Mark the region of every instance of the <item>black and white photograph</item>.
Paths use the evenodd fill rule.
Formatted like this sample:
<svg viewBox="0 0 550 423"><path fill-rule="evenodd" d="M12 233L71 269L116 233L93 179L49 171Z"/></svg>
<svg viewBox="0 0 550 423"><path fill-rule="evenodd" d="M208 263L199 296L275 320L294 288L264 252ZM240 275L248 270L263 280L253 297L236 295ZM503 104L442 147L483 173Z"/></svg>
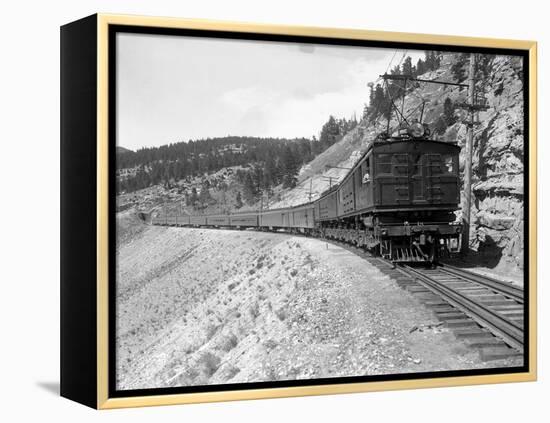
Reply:
<svg viewBox="0 0 550 423"><path fill-rule="evenodd" d="M167 34L127 29L115 33L115 97L116 180L114 302L114 383L116 391L242 386L297 386L301 383L335 383L507 372L525 369L528 295L523 291L527 276L527 189L526 66L525 55L479 49L460 49L352 41L346 42L191 33Z"/></svg>
<svg viewBox="0 0 550 423"><path fill-rule="evenodd" d="M550 274L545 258L550 256L550 168L544 165L550 155L549 114L550 27L543 3L464 0L446 4L436 0L377 2L342 0L335 2L224 0L41 1L3 2L2 131L2 259L2 392L5 421L104 423L230 423L353 423L362 421L415 423L546 422L550 369L543 361L549 355L550 289L544 289Z"/></svg>

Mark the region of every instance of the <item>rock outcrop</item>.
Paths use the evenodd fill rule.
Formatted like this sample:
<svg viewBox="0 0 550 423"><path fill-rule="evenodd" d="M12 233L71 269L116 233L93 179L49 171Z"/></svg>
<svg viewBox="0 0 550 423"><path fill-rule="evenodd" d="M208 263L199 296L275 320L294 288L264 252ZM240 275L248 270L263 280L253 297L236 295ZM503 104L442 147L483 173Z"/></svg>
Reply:
<svg viewBox="0 0 550 423"><path fill-rule="evenodd" d="M471 247L499 266L517 270L523 269L524 221L524 109L522 63L520 58L508 56L492 56L486 62L487 77L479 83L478 91L483 92L487 102L488 110L479 113L479 123L475 128L474 134L473 157L471 231ZM466 129L462 123L457 123L446 131L445 137L456 135L459 145L464 146ZM461 155L461 163L464 164L464 150Z"/></svg>

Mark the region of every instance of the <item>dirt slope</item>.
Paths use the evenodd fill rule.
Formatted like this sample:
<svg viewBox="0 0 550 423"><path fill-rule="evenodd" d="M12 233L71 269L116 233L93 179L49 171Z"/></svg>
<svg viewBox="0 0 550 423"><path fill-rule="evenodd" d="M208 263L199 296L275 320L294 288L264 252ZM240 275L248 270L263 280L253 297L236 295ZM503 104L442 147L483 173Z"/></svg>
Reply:
<svg viewBox="0 0 550 423"><path fill-rule="evenodd" d="M394 282L360 258L341 248L313 239L277 234L242 231L147 227L118 247L117 359L118 388L124 389L362 375L483 367L477 356L443 328L429 329L430 325L437 324L430 312L419 306L414 298L396 286ZM413 326L429 328L408 333Z"/></svg>

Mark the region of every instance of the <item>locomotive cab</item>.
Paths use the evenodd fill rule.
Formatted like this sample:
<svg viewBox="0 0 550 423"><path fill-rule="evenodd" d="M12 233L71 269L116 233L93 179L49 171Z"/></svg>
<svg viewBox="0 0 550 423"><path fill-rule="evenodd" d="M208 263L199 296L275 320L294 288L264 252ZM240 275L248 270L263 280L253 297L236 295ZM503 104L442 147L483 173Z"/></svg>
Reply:
<svg viewBox="0 0 550 423"><path fill-rule="evenodd" d="M373 204L379 209L392 209L397 208L424 209L428 206L436 209L445 208L455 209L459 201L459 193L458 156L460 149L457 145L424 139L412 141L403 141L375 144L373 148L374 176L374 186Z"/></svg>
<svg viewBox="0 0 550 423"><path fill-rule="evenodd" d="M436 261L440 256L456 252L459 248L459 237L462 230L461 225L455 223L456 217L454 213L459 207L460 199L459 156L460 148L456 144L428 139L403 136L377 141L373 144L371 158L373 170L373 209L372 228L381 254L395 262Z"/></svg>

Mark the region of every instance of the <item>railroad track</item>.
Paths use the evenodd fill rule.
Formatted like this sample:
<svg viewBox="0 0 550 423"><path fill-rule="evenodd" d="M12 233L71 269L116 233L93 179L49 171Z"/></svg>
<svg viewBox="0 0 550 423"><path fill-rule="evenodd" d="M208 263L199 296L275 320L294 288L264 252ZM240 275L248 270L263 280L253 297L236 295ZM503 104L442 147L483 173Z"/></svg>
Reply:
<svg viewBox="0 0 550 423"><path fill-rule="evenodd" d="M448 265L442 265L432 269L416 268L404 264L395 266L380 258L373 258L368 260L391 277L401 286L417 296L428 307L432 309L438 319L454 331L456 336L463 339L472 347L479 349L482 359L491 360L523 356L524 340L524 313L523 290L513 285Z"/></svg>

